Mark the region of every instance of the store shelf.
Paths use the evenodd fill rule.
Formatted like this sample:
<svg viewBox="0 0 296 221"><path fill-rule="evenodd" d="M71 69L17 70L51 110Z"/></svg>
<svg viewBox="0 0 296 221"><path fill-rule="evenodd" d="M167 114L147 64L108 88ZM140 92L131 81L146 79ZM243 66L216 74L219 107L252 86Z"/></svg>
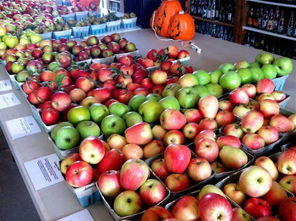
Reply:
<svg viewBox="0 0 296 221"><path fill-rule="evenodd" d="M234 27L234 24L231 24L222 22L215 20L206 19L198 16L193 16L194 18L200 21L208 22L211 23L219 25L221 25L229 27Z"/></svg>
<svg viewBox="0 0 296 221"><path fill-rule="evenodd" d="M267 35L276 37L289 40L296 41L296 38L295 37L291 37L286 35L280 34L275 33L262 30L259 29L246 26L243 26L243 29L246 30L259 33Z"/></svg>
<svg viewBox="0 0 296 221"><path fill-rule="evenodd" d="M282 7L295 8L296 8L296 5L292 4L287 4L276 2L267 1L259 0L247 0L247 2L253 2L263 4L278 6Z"/></svg>

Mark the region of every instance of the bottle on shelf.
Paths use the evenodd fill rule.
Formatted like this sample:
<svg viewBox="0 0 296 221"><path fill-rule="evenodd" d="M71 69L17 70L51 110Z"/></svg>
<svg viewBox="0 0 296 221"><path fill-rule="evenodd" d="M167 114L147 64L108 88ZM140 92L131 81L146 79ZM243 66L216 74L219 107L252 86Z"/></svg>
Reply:
<svg viewBox="0 0 296 221"><path fill-rule="evenodd" d="M262 30L263 24L264 9L262 5L260 6L260 10L257 16L257 20L258 26L255 28L261 28Z"/></svg>
<svg viewBox="0 0 296 221"><path fill-rule="evenodd" d="M273 19L273 31L275 31L276 33L278 26L278 25L280 18L280 11L278 6L277 5Z"/></svg>
<svg viewBox="0 0 296 221"><path fill-rule="evenodd" d="M265 7L265 8L261 22L261 29L267 29L267 24L269 17L269 11L268 7Z"/></svg>
<svg viewBox="0 0 296 221"><path fill-rule="evenodd" d="M254 8L252 7L250 7L246 23L248 27L249 26L253 26L254 12Z"/></svg>
<svg viewBox="0 0 296 221"><path fill-rule="evenodd" d="M266 26L266 30L269 31L273 31L274 29L274 11L272 7L269 12L269 14Z"/></svg>
<svg viewBox="0 0 296 221"><path fill-rule="evenodd" d="M197 32L202 34L209 35L213 37L220 38L225 40L232 41L233 39L233 31L231 27L215 24L208 22L197 21L196 23L197 29L196 27Z"/></svg>
<svg viewBox="0 0 296 221"><path fill-rule="evenodd" d="M290 16L289 21L287 28L287 35L289 36L293 36L294 30L296 28L295 25L294 12L293 10Z"/></svg>
<svg viewBox="0 0 296 221"><path fill-rule="evenodd" d="M284 33L285 19L285 15L283 10L282 9L281 13L277 28L277 32L280 34L283 34Z"/></svg>

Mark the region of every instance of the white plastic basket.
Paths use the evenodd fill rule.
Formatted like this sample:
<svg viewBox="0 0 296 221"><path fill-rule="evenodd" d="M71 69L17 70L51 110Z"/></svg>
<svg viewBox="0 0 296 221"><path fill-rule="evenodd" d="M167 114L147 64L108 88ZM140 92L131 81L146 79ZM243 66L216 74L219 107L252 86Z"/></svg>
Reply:
<svg viewBox="0 0 296 221"><path fill-rule="evenodd" d="M121 20L116 20L118 21L113 21L107 22L107 32L115 32L120 30L121 28Z"/></svg>

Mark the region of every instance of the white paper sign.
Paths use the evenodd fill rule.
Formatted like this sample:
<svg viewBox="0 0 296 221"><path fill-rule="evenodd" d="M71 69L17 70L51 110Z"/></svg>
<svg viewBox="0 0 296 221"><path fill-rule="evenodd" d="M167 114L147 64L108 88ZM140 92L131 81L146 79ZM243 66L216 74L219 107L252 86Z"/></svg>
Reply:
<svg viewBox="0 0 296 221"><path fill-rule="evenodd" d="M78 212L71 215L58 220L59 221L94 221L94 220L91 215L87 209L85 209L83 210Z"/></svg>
<svg viewBox="0 0 296 221"><path fill-rule="evenodd" d="M35 189L35 190L39 190L43 188L47 187L60 182L64 180L59 168L59 159L57 155L56 154L52 154L47 156L46 156L35 159L24 163L26 169L29 175Z"/></svg>
<svg viewBox="0 0 296 221"><path fill-rule="evenodd" d="M10 90L12 90L12 86L10 80L1 80L0 83L0 92Z"/></svg>
<svg viewBox="0 0 296 221"><path fill-rule="evenodd" d="M9 133L12 139L12 140L26 136L34 134L41 132L41 130L32 115L28 116L11 120L5 122Z"/></svg>
<svg viewBox="0 0 296 221"><path fill-rule="evenodd" d="M14 93L6 93L8 94L4 94L0 95L0 109L2 109L13 106L21 104L21 103L15 95Z"/></svg>

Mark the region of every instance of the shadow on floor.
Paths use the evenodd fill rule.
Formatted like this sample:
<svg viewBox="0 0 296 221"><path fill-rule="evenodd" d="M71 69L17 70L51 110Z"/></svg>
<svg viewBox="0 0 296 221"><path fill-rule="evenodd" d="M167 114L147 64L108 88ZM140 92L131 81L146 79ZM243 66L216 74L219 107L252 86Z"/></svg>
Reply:
<svg viewBox="0 0 296 221"><path fill-rule="evenodd" d="M0 221L36 221L40 219L35 208L28 192L22 178L9 150L4 136L0 136Z"/></svg>

